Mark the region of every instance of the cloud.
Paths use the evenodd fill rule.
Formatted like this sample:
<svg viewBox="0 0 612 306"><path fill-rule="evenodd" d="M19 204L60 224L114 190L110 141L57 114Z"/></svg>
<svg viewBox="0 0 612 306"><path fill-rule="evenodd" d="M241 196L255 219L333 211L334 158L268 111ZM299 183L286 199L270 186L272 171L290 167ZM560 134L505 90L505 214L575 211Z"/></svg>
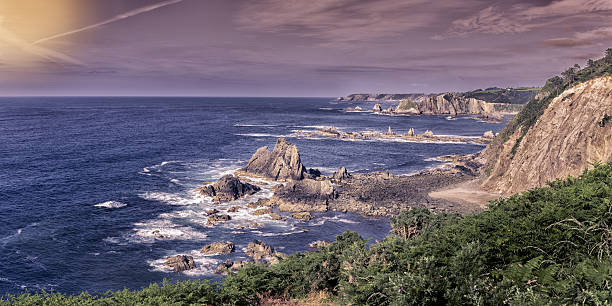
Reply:
<svg viewBox="0 0 612 306"><path fill-rule="evenodd" d="M434 36L434 39L442 39L455 36L465 36L474 33L496 34L513 33L520 33L530 31L537 28L560 24L561 25L570 18L580 19L587 23L598 23L600 19L594 19L593 16L597 14L601 14L605 17L612 14L612 1L608 0L558 0L543 6L538 6L524 3L512 5L509 7L504 7L500 5L490 6L479 11L475 14L466 18L458 19L452 22L451 28L443 35ZM564 44L572 44L573 42L562 40L551 43Z"/></svg>
<svg viewBox="0 0 612 306"><path fill-rule="evenodd" d="M580 32L576 33L571 37L564 37L545 40L543 44L556 47L572 47L592 45L600 43L612 39L612 26L610 27L604 27L584 32Z"/></svg>
<svg viewBox="0 0 612 306"><path fill-rule="evenodd" d="M316 39L336 41L359 41L382 37L390 37L404 34L409 31L426 27L436 23L450 9L464 8L475 2L471 0L465 1L454 0L446 1L410 0L311 0L307 1L297 0L262 0L260 1L251 1L243 6L239 12L237 22L245 30L294 35Z"/></svg>
<svg viewBox="0 0 612 306"><path fill-rule="evenodd" d="M3 26L3 18L4 17L0 16L0 40L25 52L53 62L65 63L77 65L83 65L83 63L76 59L60 52L34 45L29 42L22 39L17 35Z"/></svg>
<svg viewBox="0 0 612 306"><path fill-rule="evenodd" d="M147 6L132 10L103 21L77 29L62 33L40 39L34 42L34 44L38 44L47 41L71 35L85 31L90 30L112 23L131 17L155 10L163 7L182 2L184 0L168 0L152 5Z"/></svg>

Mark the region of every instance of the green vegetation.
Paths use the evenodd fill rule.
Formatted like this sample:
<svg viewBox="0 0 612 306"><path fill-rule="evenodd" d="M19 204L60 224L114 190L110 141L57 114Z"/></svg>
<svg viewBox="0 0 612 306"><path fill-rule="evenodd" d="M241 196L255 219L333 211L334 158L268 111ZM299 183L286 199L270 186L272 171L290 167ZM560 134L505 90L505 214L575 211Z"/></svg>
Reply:
<svg viewBox="0 0 612 306"><path fill-rule="evenodd" d="M257 304L263 297L270 296L289 299L305 297L310 293L325 292L331 301L341 304L403 305L472 304L482 305L497 304L580 304L609 305L612 300L612 167L610 162L585 172L579 177L549 183L549 187L532 189L522 194L491 202L489 209L481 213L463 218L453 214L433 214L424 208L405 211L392 220L393 231L386 239L369 247L357 234L348 232L338 237L336 242L316 252L297 253L271 267L250 264L238 273L229 275L222 284L194 281L150 286L138 291L123 290L99 296L88 295L70 296L45 292L5 298L0 304L31 305L144 305L233 304L242 305Z"/></svg>
<svg viewBox="0 0 612 306"><path fill-rule="evenodd" d="M562 73L562 76L556 76L548 79L545 85L537 96L528 103L506 126L502 131L497 141L506 142L515 131L521 129L521 133L513 148L513 154L529 128L534 125L554 98L558 96L567 89L579 83L601 76L612 75L612 48L606 49L606 56L598 60L589 60L586 67L581 70L579 65L575 65Z"/></svg>
<svg viewBox="0 0 612 306"><path fill-rule="evenodd" d="M495 87L491 88L488 88L484 90L480 89L464 93L462 94L467 98L473 98L486 101L492 103L517 104L524 104L531 100L537 93L540 88L500 88Z"/></svg>

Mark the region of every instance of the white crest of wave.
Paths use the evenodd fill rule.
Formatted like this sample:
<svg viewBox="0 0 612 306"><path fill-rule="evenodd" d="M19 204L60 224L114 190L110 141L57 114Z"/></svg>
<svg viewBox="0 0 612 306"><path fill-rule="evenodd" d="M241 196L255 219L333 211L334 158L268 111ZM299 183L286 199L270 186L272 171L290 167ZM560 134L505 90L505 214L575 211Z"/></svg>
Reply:
<svg viewBox="0 0 612 306"><path fill-rule="evenodd" d="M99 203L92 206L98 207L109 208L113 209L127 206L127 204L115 201L107 201L105 202Z"/></svg>

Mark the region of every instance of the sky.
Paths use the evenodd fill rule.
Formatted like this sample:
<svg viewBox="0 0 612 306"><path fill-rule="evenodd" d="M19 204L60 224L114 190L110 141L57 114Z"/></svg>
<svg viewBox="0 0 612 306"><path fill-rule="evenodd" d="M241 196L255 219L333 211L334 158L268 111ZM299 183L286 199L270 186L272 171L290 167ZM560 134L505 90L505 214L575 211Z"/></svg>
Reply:
<svg viewBox="0 0 612 306"><path fill-rule="evenodd" d="M491 87L541 86L550 77L577 63L583 66L588 58L601 58L605 49L612 47L612 0L512 0L496 1L472 0L130 0L0 0L0 96L68 95L217 96L307 96L334 97L357 93L429 93L468 90Z"/></svg>

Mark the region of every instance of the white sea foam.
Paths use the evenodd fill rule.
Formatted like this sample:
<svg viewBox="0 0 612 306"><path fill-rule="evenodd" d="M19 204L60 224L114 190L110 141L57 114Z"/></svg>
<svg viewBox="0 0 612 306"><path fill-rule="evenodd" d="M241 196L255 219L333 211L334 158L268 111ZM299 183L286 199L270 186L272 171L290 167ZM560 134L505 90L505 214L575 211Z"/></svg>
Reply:
<svg viewBox="0 0 612 306"><path fill-rule="evenodd" d="M201 203L205 199L195 192L191 192L183 194L177 193L155 192L146 192L138 195L140 197L147 200L151 200L163 202L172 205L182 206Z"/></svg>
<svg viewBox="0 0 612 306"><path fill-rule="evenodd" d="M127 206L127 204L115 201L108 201L100 203L99 203L92 206L99 207L108 208L112 209L119 208Z"/></svg>
<svg viewBox="0 0 612 306"><path fill-rule="evenodd" d="M252 137L272 137L276 138L281 137L287 137L289 136L285 135L269 134L265 133L240 133L236 134L233 134L237 136Z"/></svg>

